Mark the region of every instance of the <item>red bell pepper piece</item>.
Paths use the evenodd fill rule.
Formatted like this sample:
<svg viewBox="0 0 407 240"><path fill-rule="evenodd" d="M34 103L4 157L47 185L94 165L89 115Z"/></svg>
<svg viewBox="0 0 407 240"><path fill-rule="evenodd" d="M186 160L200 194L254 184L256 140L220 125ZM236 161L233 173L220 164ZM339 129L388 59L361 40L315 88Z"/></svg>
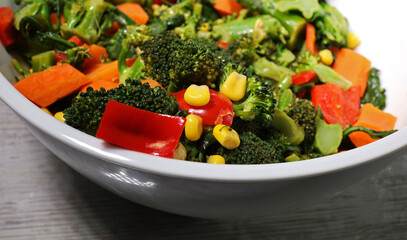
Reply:
<svg viewBox="0 0 407 240"><path fill-rule="evenodd" d="M111 143L128 149L137 151L158 156L172 158L177 145L184 128L185 122L185 118L160 114L150 112L129 106L115 101L109 100L96 135L99 138Z"/></svg>
<svg viewBox="0 0 407 240"><path fill-rule="evenodd" d="M232 125L234 115L233 106L232 102L224 95L214 90L210 89L210 99L209 103L203 106L192 106L185 102L184 98L184 94L186 90L185 89L178 92L171 94L176 98L179 103L180 108L187 111L192 114L198 115L198 116L202 117L204 125L212 125L223 124L228 126Z"/></svg>
<svg viewBox="0 0 407 240"><path fill-rule="evenodd" d="M58 63L66 59L67 57L68 56L64 53L59 52L55 50L54 49L55 53L55 62Z"/></svg>
<svg viewBox="0 0 407 240"><path fill-rule="evenodd" d="M317 77L317 75L315 72L311 71L305 71L296 74L292 76L292 85L301 85L307 83L311 81Z"/></svg>
<svg viewBox="0 0 407 240"><path fill-rule="evenodd" d="M81 40L75 35L73 36L66 41L72 42L78 45L78 46L82 46L83 44Z"/></svg>
<svg viewBox="0 0 407 240"><path fill-rule="evenodd" d="M319 52L319 50L316 44L316 30L314 26L312 24L308 23L306 26L306 37L305 44L306 50L307 50L311 51L314 55Z"/></svg>
<svg viewBox="0 0 407 240"><path fill-rule="evenodd" d="M337 123L341 124L343 128L350 124L354 124L359 116L360 110L360 92L361 90L359 86L353 87L346 91L345 91L337 84L328 83L314 86L311 90L311 98L313 103L316 108L319 106L324 116L325 121L330 124Z"/></svg>
<svg viewBox="0 0 407 240"><path fill-rule="evenodd" d="M14 14L11 8L9 7L1 7L0 10L0 40L3 44L6 47L12 44L16 41L18 40L19 36L17 30L15 29L13 24L14 20Z"/></svg>
<svg viewBox="0 0 407 240"><path fill-rule="evenodd" d="M226 49L230 43L226 42L220 42L218 41L217 43L219 47L223 48L225 51Z"/></svg>

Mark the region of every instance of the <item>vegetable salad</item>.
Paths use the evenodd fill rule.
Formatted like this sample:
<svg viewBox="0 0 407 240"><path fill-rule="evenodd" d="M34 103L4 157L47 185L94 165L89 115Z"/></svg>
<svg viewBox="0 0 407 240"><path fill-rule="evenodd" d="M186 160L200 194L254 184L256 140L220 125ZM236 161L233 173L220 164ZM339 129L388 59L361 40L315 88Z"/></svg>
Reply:
<svg viewBox="0 0 407 240"><path fill-rule="evenodd" d="M386 105L385 90L380 87L379 71L363 56L354 50L361 42L354 33L349 32L347 20L336 8L321 0L130 0L15 0L21 6L16 12L7 7L0 8L0 39L8 51L20 54L26 62L11 61L19 75L19 80L14 86L25 96L43 110L76 129L121 147L162 157L216 164L259 164L297 161L319 157L362 146L393 133L396 117L383 111Z"/></svg>

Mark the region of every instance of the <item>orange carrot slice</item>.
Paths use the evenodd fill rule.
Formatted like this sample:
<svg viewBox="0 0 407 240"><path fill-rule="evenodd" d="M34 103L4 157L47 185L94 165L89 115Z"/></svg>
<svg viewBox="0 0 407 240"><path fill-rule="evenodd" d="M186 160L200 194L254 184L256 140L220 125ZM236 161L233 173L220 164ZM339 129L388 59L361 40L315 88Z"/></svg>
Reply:
<svg viewBox="0 0 407 240"><path fill-rule="evenodd" d="M57 101L57 100L69 95L77 91L83 86L90 83L90 79L82 73L69 64L65 63L59 65L53 66L43 71L36 73L34 73L26 78L14 84L17 90L34 103L41 107L46 107Z"/></svg>
<svg viewBox="0 0 407 240"><path fill-rule="evenodd" d="M235 1L227 0L215 0L215 4L213 6L215 10L217 10L220 15L224 16L228 15L232 15L234 13L238 13L244 8L242 5Z"/></svg>
<svg viewBox="0 0 407 240"><path fill-rule="evenodd" d="M92 67L92 65L102 63L103 59L108 58L108 54L106 49L103 47L96 44L91 44L90 46L86 44L84 44L82 45L86 48L84 49L88 49L88 53L92 56L90 59L85 59L83 65L83 69L85 70L88 68Z"/></svg>
<svg viewBox="0 0 407 240"><path fill-rule="evenodd" d="M393 130L394 126L397 119L396 117L388 113L383 112L383 111L368 102L367 104L364 104L360 110L360 115L358 121L352 126L361 126L372 129L378 131L382 131ZM359 147L378 140L379 139L372 139L367 133L359 132L354 132L349 135L350 139L355 146Z"/></svg>
<svg viewBox="0 0 407 240"><path fill-rule="evenodd" d="M116 60L109 63L103 63L95 64L88 68L84 71L85 75L93 82L101 80L104 81L117 82L117 84L119 80L118 61Z"/></svg>
<svg viewBox="0 0 407 240"><path fill-rule="evenodd" d="M336 55L336 59L333 68L336 72L340 74L344 77L352 82L354 86L361 86L361 98L364 94L367 86L368 77L371 67L371 62L367 59L361 55L350 49L346 48L342 48L338 54Z"/></svg>
<svg viewBox="0 0 407 240"><path fill-rule="evenodd" d="M148 22L149 18L149 16L148 15L140 4L127 2L128 3L124 3L117 5L117 8L120 10L132 19L138 24L145 24Z"/></svg>

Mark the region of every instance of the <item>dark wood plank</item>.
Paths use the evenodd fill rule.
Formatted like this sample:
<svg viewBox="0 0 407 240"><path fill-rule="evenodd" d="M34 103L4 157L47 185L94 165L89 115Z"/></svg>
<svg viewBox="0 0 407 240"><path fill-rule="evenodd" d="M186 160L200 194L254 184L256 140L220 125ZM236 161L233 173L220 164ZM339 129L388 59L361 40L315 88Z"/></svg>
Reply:
<svg viewBox="0 0 407 240"><path fill-rule="evenodd" d="M0 239L209 239L350 239L407 239L407 160L396 162L386 169L340 193L335 194L328 200L307 209L281 216L273 216L234 221L205 220L172 215L137 205L114 195L99 187L73 171L38 142L4 103L0 103Z"/></svg>

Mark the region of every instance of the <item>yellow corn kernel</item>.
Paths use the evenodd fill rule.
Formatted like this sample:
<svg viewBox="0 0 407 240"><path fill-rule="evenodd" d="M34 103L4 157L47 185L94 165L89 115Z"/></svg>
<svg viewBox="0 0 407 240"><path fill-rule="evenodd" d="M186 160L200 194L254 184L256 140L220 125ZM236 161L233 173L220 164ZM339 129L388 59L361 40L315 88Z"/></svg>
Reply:
<svg viewBox="0 0 407 240"><path fill-rule="evenodd" d="M63 112L57 112L54 116L55 118L62 122L65 122L65 120Z"/></svg>
<svg viewBox="0 0 407 240"><path fill-rule="evenodd" d="M212 155L207 159L207 163L214 164L225 164L225 160L222 156L218 155Z"/></svg>
<svg viewBox="0 0 407 240"><path fill-rule="evenodd" d="M191 84L187 89L184 94L184 100L189 104L193 106L203 106L209 103L210 99L210 96L209 87L205 85L197 86L199 85Z"/></svg>
<svg viewBox="0 0 407 240"><path fill-rule="evenodd" d="M41 110L42 110L48 114L52 116L53 116L51 112L46 108L41 108Z"/></svg>
<svg viewBox="0 0 407 240"><path fill-rule="evenodd" d="M223 84L221 90L223 94L233 101L237 101L241 100L244 96L246 92L247 77L244 75L240 74L236 72L232 72L227 78Z"/></svg>
<svg viewBox="0 0 407 240"><path fill-rule="evenodd" d="M352 49L356 48L361 42L361 40L353 33L348 33L348 47Z"/></svg>
<svg viewBox="0 0 407 240"><path fill-rule="evenodd" d="M332 52L328 49L323 49L325 50L321 50L319 53L320 58L322 63L328 66L332 65L332 64L334 60Z"/></svg>
<svg viewBox="0 0 407 240"><path fill-rule="evenodd" d="M207 23L205 23L201 25L200 30L207 32L211 31L210 30L210 25Z"/></svg>
<svg viewBox="0 0 407 240"><path fill-rule="evenodd" d="M179 142L174 152L173 158L175 159L182 160L186 160L187 156L187 152L184 146L180 143Z"/></svg>
<svg viewBox="0 0 407 240"><path fill-rule="evenodd" d="M229 150L232 150L237 148L240 144L240 140L239 136L237 132L231 128L227 126L222 124L217 124L213 130L213 134L217 141L224 147Z"/></svg>
<svg viewBox="0 0 407 240"><path fill-rule="evenodd" d="M189 114L186 118L185 129L185 135L188 140L193 141L197 141L201 137L203 129L203 119L199 116L193 114Z"/></svg>

